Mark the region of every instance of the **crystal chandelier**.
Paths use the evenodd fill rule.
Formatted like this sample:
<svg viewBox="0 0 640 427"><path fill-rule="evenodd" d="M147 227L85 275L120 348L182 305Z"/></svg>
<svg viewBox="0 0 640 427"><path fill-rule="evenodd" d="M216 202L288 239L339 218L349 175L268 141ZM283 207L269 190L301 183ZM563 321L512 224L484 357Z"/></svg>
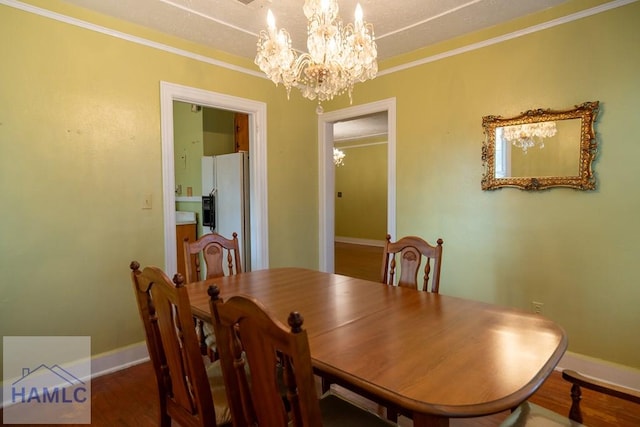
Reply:
<svg viewBox="0 0 640 427"><path fill-rule="evenodd" d="M285 86L289 98L291 87L296 87L301 91L302 96L311 100L318 99L318 114L323 113L321 103L347 91L352 102L353 84L375 78L377 71L377 49L372 25L363 21L363 13L359 3L356 8L355 23L344 26L338 15L338 7L337 0L305 0L303 11L308 20L307 31L308 35L307 44L308 53L298 53L292 49L289 33L284 29L277 29L272 11L268 11L268 29L260 32L255 62L266 75L277 85L281 83Z"/></svg>
<svg viewBox="0 0 640 427"><path fill-rule="evenodd" d="M343 165L344 158L345 156L344 152L334 147L333 150L333 159L335 166L339 167Z"/></svg>
<svg viewBox="0 0 640 427"><path fill-rule="evenodd" d="M514 146L523 150L524 154L527 154L528 149L538 145L540 149L544 148L544 138L549 138L554 136L557 132L556 124L555 121L546 121L548 122L528 123L520 125L506 126L503 130L503 138Z"/></svg>

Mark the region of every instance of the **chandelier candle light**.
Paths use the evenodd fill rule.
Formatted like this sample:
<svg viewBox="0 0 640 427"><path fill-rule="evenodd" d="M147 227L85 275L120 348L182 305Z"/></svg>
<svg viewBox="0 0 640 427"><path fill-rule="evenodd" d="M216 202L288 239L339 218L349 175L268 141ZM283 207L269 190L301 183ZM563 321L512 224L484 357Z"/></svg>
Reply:
<svg viewBox="0 0 640 427"><path fill-rule="evenodd" d="M372 25L363 21L363 13L359 3L356 8L355 23L344 26L338 15L338 7L337 0L305 0L303 11L308 20L307 31L308 35L307 44L308 53L298 53L292 49L289 33L284 29L277 30L274 17L270 9L267 16L268 30L260 32L255 62L266 75L277 85L281 83L285 86L289 98L291 87L297 87L301 92L303 97L318 101L317 114L323 113L321 102L347 92L352 102L353 84L375 78L377 71L377 49Z"/></svg>
<svg viewBox="0 0 640 427"><path fill-rule="evenodd" d="M506 126L503 131L503 138L514 145L514 146L523 150L524 154L527 154L528 149L538 145L540 149L544 148L544 138L549 138L554 136L557 132L556 124L555 121L546 121L548 122L528 123L520 125Z"/></svg>
<svg viewBox="0 0 640 427"><path fill-rule="evenodd" d="M334 147L333 150L333 158L335 166L342 166L344 161L345 153L342 151Z"/></svg>

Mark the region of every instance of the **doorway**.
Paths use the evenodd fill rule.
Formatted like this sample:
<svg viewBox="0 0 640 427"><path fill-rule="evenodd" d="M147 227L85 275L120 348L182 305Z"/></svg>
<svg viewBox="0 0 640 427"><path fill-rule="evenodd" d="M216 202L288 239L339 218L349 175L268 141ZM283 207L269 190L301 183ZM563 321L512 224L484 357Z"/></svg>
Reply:
<svg viewBox="0 0 640 427"><path fill-rule="evenodd" d="M319 263L321 271L334 272L335 268L335 190L335 182L333 156L334 134L334 123L380 112L387 112L387 131L388 135L387 148L387 232L395 238L396 210L396 188L395 184L396 178L395 160L396 156L396 101L394 97L384 100L322 114L318 119L319 165L319 189L320 199L319 248L320 258Z"/></svg>
<svg viewBox="0 0 640 427"><path fill-rule="evenodd" d="M186 267L182 256L183 250L183 241L186 237L192 242L206 234L216 232L228 238L237 232L239 243L239 251L244 271L251 271L249 215L250 211L248 171L249 146L248 115L228 110L218 109L177 101L173 102L174 137L174 149L177 250L178 272L185 275ZM218 184L225 184L222 193L218 192L213 197L214 183L214 161L216 157L221 163L220 168L226 172L218 178Z"/></svg>
<svg viewBox="0 0 640 427"><path fill-rule="evenodd" d="M177 271L176 253L175 182L173 102L179 101L212 108L244 113L248 115L249 142L251 155L249 163L250 188L249 201L251 208L250 216L251 252L252 268L257 269L267 268L269 264L268 249L268 240L266 144L266 104L246 99L165 82L161 82L160 92L161 104L163 200L165 260L165 270L171 275Z"/></svg>

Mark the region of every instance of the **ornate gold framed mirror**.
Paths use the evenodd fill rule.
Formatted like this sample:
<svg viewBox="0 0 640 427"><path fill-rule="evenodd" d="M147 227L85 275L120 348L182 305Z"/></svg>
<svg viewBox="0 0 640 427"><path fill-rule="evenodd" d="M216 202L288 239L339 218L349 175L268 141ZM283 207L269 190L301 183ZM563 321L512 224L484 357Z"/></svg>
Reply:
<svg viewBox="0 0 640 427"><path fill-rule="evenodd" d="M482 149L482 159L485 171L481 184L483 190L492 190L503 187L514 187L526 190L540 190L556 187L568 187L583 190L594 190L597 184L591 167L597 151L597 144L594 126L599 106L599 101L581 103L572 109L564 110L539 109L529 110L511 118L504 118L500 116L485 116L482 121L485 137Z"/></svg>

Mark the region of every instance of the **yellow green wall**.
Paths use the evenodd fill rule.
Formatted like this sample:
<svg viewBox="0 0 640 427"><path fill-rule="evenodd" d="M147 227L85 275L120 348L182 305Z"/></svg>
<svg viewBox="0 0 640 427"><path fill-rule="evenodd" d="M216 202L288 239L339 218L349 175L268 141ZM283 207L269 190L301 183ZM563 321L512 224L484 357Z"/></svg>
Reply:
<svg viewBox="0 0 640 427"><path fill-rule="evenodd" d="M182 196L183 197L189 196L188 189L191 188L191 196L202 196L201 160L203 155L204 140L203 135L203 119L204 113L202 109L195 112L191 112L191 104L182 102L174 101L173 106L174 148L174 170L176 190L176 197Z"/></svg>
<svg viewBox="0 0 640 427"><path fill-rule="evenodd" d="M397 101L397 233L441 237L445 240L441 292L528 309L532 300L543 302L545 314L560 323L568 332L571 351L640 369L638 332L640 289L634 268L640 244L637 160L640 156L638 111L640 55L640 2L466 53L385 75L385 68L501 32L499 28L389 61L378 78L355 87L354 105L395 97ZM0 332L4 335L91 335L94 355L144 340L127 272L133 258L144 264L163 265L163 234L159 81L165 81L267 102L267 139L270 266L318 267L318 179L315 105L292 93L291 100L270 81L46 18L7 6L0 6L0 39L11 42L0 43L0 188L2 216L0 223ZM563 108L594 99L602 102L597 127L600 149L595 165L599 189L590 193L561 188L533 194L509 188L486 193L480 190L482 133L481 117L490 114L510 116L531 108ZM249 68L250 62L49 0L29 0L31 4ZM325 105L326 111L348 106L343 98ZM142 199L151 193L154 208L142 210Z"/></svg>
<svg viewBox="0 0 640 427"><path fill-rule="evenodd" d="M529 148L525 153L522 149L509 144L506 149L511 150L511 172L510 176L517 177L580 176L580 161L581 119L577 119L563 120L556 121L557 132L554 136L537 141L535 146ZM542 142L542 146L538 144Z"/></svg>
<svg viewBox="0 0 640 427"><path fill-rule="evenodd" d="M282 88L277 88L268 80L230 70L2 5L0 11L0 59L0 194L2 198L0 229L0 335L91 335L94 355L144 340L129 277L129 262L136 259L143 265L164 265L160 106L160 81L165 81L268 103L267 139L270 264L274 266L293 265L318 268L317 233L309 232L317 227L318 215L316 122L315 105L293 95L289 102ZM30 3L110 28L122 30L213 57L234 60L187 43L49 0ZM152 210L142 210L143 198L152 195Z"/></svg>
<svg viewBox="0 0 640 427"><path fill-rule="evenodd" d="M362 140L346 145L335 145L345 152L344 165L335 168L335 236L357 239L384 241L387 231L387 143L372 145L370 141ZM338 192L343 193L338 198Z"/></svg>
<svg viewBox="0 0 640 427"><path fill-rule="evenodd" d="M531 301L544 302L543 313L563 325L569 336L569 351L640 369L640 289L636 267L640 246L640 179L638 172L640 126L638 100L640 96L640 3L636 2L606 12L493 45L376 78L355 88L354 103L366 103L395 96L397 104L397 235L414 234L445 239L440 292L531 310ZM531 108L563 109L595 99L602 103L596 126L600 150L594 165L599 189L587 192L559 188L541 192L527 192L511 188L482 192L480 185L482 175L481 148L483 140L482 117L488 115L514 116ZM324 108L334 110L348 106L348 101L338 100Z"/></svg>
<svg viewBox="0 0 640 427"><path fill-rule="evenodd" d="M234 114L234 112L210 108L205 108L204 111L204 155L215 155L235 152Z"/></svg>

